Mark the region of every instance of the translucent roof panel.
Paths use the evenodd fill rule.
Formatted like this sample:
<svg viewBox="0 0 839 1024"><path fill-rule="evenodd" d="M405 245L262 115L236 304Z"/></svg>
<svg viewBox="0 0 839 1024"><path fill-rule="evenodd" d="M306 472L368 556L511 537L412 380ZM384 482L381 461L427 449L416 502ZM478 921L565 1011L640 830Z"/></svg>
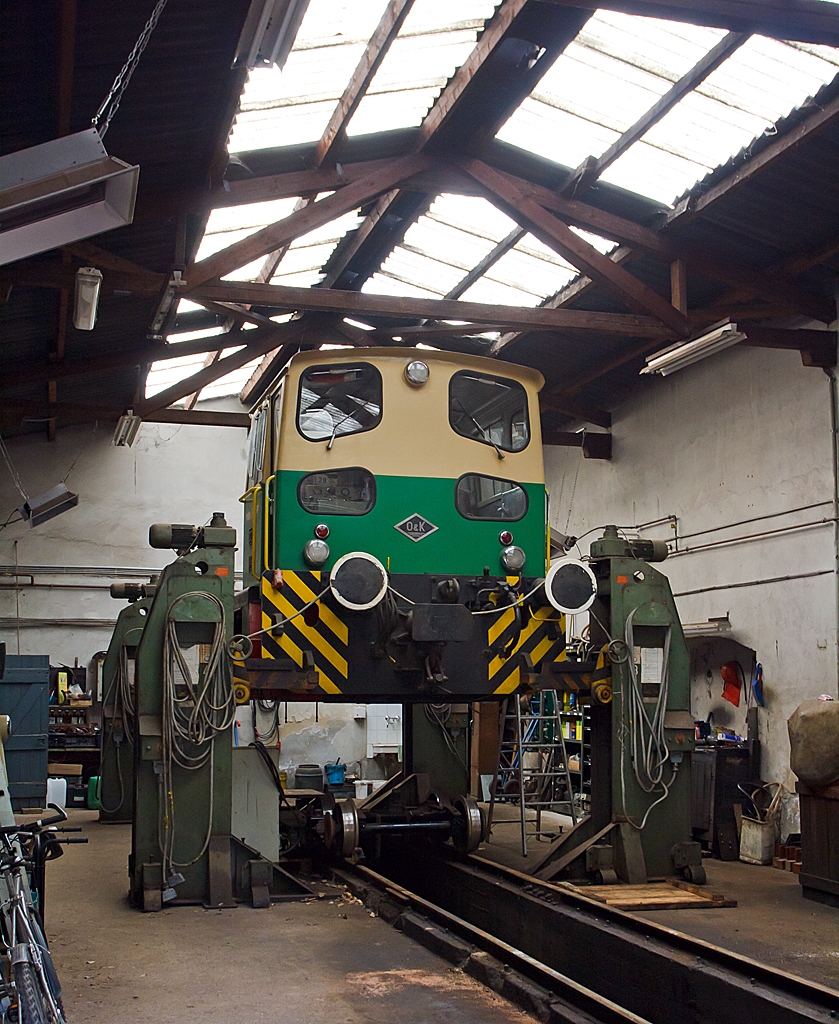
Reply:
<svg viewBox="0 0 839 1024"><path fill-rule="evenodd" d="M379 272L366 283L362 290L371 293L420 295L439 298L451 292L474 266L516 228L516 223L483 198L444 194L435 200L427 214L410 227L403 242L392 250ZM577 272L571 264L533 236L526 234L462 295L463 300L508 305L535 306L555 293L576 276ZM615 246L611 241L578 232L604 253Z"/></svg>
<svg viewBox="0 0 839 1024"><path fill-rule="evenodd" d="M499 138L574 169L589 155L599 156L725 35L720 30L602 11L596 13L498 133ZM602 179L669 204L708 172L732 156L836 75L838 53L830 48L791 44L753 36L606 171Z"/></svg>
<svg viewBox="0 0 839 1024"><path fill-rule="evenodd" d="M230 140L230 153L318 141L384 11L386 0L311 0L285 67L251 70ZM492 15L498 0L416 0L348 128L348 134L357 135L418 124L450 76L468 56L486 19Z"/></svg>

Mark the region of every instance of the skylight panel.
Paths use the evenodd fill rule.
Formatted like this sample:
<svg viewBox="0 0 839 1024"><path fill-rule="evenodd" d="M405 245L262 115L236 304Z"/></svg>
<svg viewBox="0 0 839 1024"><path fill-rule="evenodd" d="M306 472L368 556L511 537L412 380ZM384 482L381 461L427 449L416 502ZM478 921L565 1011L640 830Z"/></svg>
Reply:
<svg viewBox="0 0 839 1024"><path fill-rule="evenodd" d="M384 267L366 281L361 290L364 294L374 294L392 296L403 296L421 298L440 298L439 294L432 291L427 288L412 284L387 272Z"/></svg>
<svg viewBox="0 0 839 1024"><path fill-rule="evenodd" d="M492 304L535 307L540 302L539 295L519 289L493 278L489 275L485 275L472 285L462 297L464 301Z"/></svg>
<svg viewBox="0 0 839 1024"><path fill-rule="evenodd" d="M263 357L259 356L238 369L232 371L223 377L207 385L201 389L199 402L215 398L227 397L240 394L243 388L262 361Z"/></svg>
<svg viewBox="0 0 839 1024"><path fill-rule="evenodd" d="M527 97L498 133L498 138L573 168L589 155L599 155L649 108L725 34L718 30L602 11L595 14L543 78L531 97Z"/></svg>
<svg viewBox="0 0 839 1024"><path fill-rule="evenodd" d="M823 57L776 40L754 35L694 92L689 94L603 174L603 180L670 204L714 168L725 162L835 77L837 64Z"/></svg>

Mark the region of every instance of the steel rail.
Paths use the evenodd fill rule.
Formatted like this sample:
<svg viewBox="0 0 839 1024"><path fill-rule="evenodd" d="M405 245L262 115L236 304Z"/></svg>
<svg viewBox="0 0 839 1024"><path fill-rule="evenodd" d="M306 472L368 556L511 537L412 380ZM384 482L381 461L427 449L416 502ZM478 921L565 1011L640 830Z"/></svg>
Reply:
<svg viewBox="0 0 839 1024"><path fill-rule="evenodd" d="M476 856L461 860L443 850L406 857L404 845L400 854L379 867L379 878L441 922L448 914L453 930L471 928L504 947L506 956L523 957L561 976L624 1011L656 1024L741 1024L747 1020L763 1024L799 1024L835 1021L839 1016L839 992L615 908ZM370 875L377 874L361 867L354 870Z"/></svg>
<svg viewBox="0 0 839 1024"><path fill-rule="evenodd" d="M362 865L354 865L335 870L334 874L350 886L354 877L373 885L381 893L394 898L400 903L417 909L423 916L477 947L541 986L550 994L550 1024L651 1024L647 1019L629 1011L511 945L399 885L386 877Z"/></svg>

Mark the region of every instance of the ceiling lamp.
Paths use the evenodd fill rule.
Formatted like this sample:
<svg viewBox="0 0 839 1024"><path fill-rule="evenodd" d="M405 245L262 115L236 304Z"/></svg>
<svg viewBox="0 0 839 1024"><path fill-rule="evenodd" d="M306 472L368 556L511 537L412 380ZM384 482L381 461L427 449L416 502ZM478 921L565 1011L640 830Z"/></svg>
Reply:
<svg viewBox="0 0 839 1024"><path fill-rule="evenodd" d="M282 69L290 52L310 0L252 0L238 43L233 67L244 65L249 68L265 67L274 65Z"/></svg>
<svg viewBox="0 0 839 1024"><path fill-rule="evenodd" d="M130 408L125 415L124 413L119 419L116 426L112 442L114 446L132 446L135 440L142 421L140 417L134 414Z"/></svg>
<svg viewBox="0 0 839 1024"><path fill-rule="evenodd" d="M0 157L0 265L5 264L131 223L133 216L139 168L108 155L96 129L92 128L14 153Z"/></svg>
<svg viewBox="0 0 839 1024"><path fill-rule="evenodd" d="M33 498L29 498L17 509L23 520L28 522L31 529L78 505L78 495L70 492L64 483L60 483L49 490Z"/></svg>
<svg viewBox="0 0 839 1024"><path fill-rule="evenodd" d="M734 345L746 338L746 334L738 330L736 323L725 321L717 325L696 338L684 343L678 343L646 359L647 366L641 370L641 374L657 373L666 376Z"/></svg>

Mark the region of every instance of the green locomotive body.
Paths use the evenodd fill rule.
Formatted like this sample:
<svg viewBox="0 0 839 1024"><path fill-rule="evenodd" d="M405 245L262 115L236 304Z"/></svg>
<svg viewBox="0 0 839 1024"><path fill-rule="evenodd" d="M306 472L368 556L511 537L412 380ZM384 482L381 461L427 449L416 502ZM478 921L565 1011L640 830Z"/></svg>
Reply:
<svg viewBox="0 0 839 1024"><path fill-rule="evenodd" d="M253 414L245 505L245 586L250 589L248 631L267 630L259 638L261 664L278 672L282 663L297 681L307 665L319 691L340 700L361 692L400 700L427 699L435 692L473 696L512 691L538 670L542 659L565 657L561 623L542 595L534 605L518 601L546 574L546 500L538 407L542 376L528 368L460 354L416 349L364 349L299 354ZM387 587L369 607L338 601L328 587L343 559L354 553L372 559L387 575Z"/></svg>

